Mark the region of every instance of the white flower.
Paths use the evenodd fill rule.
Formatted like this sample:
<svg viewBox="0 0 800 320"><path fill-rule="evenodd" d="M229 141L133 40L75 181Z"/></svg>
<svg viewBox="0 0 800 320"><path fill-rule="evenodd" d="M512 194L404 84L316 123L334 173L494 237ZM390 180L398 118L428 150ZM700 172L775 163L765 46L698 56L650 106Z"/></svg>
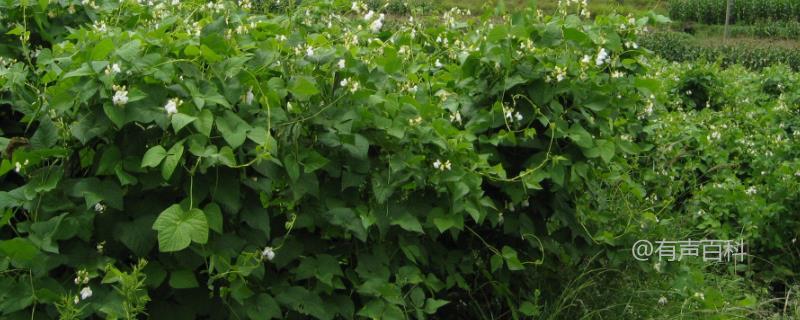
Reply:
<svg viewBox="0 0 800 320"><path fill-rule="evenodd" d="M313 47L310 46L306 48L306 56L310 57L314 55L314 51Z"/></svg>
<svg viewBox="0 0 800 320"><path fill-rule="evenodd" d="M695 297L701 300L704 300L704 295L705 294L697 292L699 293L695 293L694 296Z"/></svg>
<svg viewBox="0 0 800 320"><path fill-rule="evenodd" d="M450 115L450 121L456 123L461 124L462 120L460 113L461 112L456 111L456 112Z"/></svg>
<svg viewBox="0 0 800 320"><path fill-rule="evenodd" d="M442 68L443 66L443 65L438 58L435 62L435 67L438 68Z"/></svg>
<svg viewBox="0 0 800 320"><path fill-rule="evenodd" d="M97 213L103 213L105 211L106 207L105 205L99 202L95 204L94 209Z"/></svg>
<svg viewBox="0 0 800 320"><path fill-rule="evenodd" d="M73 300L74 304L78 304L80 301L80 297L76 295Z"/></svg>
<svg viewBox="0 0 800 320"><path fill-rule="evenodd" d="M595 62L597 66L601 66L609 60L608 55L608 53L605 48L601 48L595 60Z"/></svg>
<svg viewBox="0 0 800 320"><path fill-rule="evenodd" d="M582 63L587 64L591 61L591 56L588 55L584 55L581 61Z"/></svg>
<svg viewBox="0 0 800 320"><path fill-rule="evenodd" d="M266 258L269 261L273 260L274 256L275 258L275 253L272 247L265 247L262 252L261 254L262 258Z"/></svg>
<svg viewBox="0 0 800 320"><path fill-rule="evenodd" d="M383 23L382 19L377 19L370 24L370 30L374 33L375 33L379 32L383 25Z"/></svg>
<svg viewBox="0 0 800 320"><path fill-rule="evenodd" d="M249 89L245 96L245 103L249 105L253 103L254 99L254 95L252 91L252 87L251 89Z"/></svg>
<svg viewBox="0 0 800 320"><path fill-rule="evenodd" d="M109 75L112 74L116 74L121 72L121 68L120 68L119 64L115 63L110 66L107 66L105 72L105 74Z"/></svg>
<svg viewBox="0 0 800 320"><path fill-rule="evenodd" d="M337 64L338 68L340 69L344 69L345 67L345 61L344 59L340 59Z"/></svg>
<svg viewBox="0 0 800 320"><path fill-rule="evenodd" d="M451 168L451 163L448 159L443 165L444 170L450 170Z"/></svg>
<svg viewBox="0 0 800 320"><path fill-rule="evenodd" d="M128 101L128 92L125 87L126 86L116 86L117 85L113 86L113 88L115 90L115 94L112 98L112 104L120 106L125 105Z"/></svg>
<svg viewBox="0 0 800 320"><path fill-rule="evenodd" d="M16 162L15 165L15 172L18 173L20 172L22 168L22 164L20 162Z"/></svg>
<svg viewBox="0 0 800 320"><path fill-rule="evenodd" d="M514 118L518 121L521 121L523 118L523 116L518 112L516 112L514 116L516 117Z"/></svg>
<svg viewBox="0 0 800 320"><path fill-rule="evenodd" d="M177 108L182 102L181 100L177 98L172 98L174 99L169 99L167 103L165 104L164 108L168 115L170 115L174 114L178 112Z"/></svg>
<svg viewBox="0 0 800 320"><path fill-rule="evenodd" d="M745 191L747 195L753 195L757 193L757 188L755 186L751 186Z"/></svg>
<svg viewBox="0 0 800 320"><path fill-rule="evenodd" d="M80 292L81 299L84 300L91 297L93 293L90 287L86 286L88 287L84 287Z"/></svg>
<svg viewBox="0 0 800 320"><path fill-rule="evenodd" d="M452 165L449 159L444 162L440 162L442 161L438 159L433 163L433 167L436 169L443 171L450 170L452 166Z"/></svg>
<svg viewBox="0 0 800 320"><path fill-rule="evenodd" d="M658 303L659 305L663 305L667 304L668 301L666 297L663 296L659 298Z"/></svg>
<svg viewBox="0 0 800 320"><path fill-rule="evenodd" d="M374 11L372 10L369 11L369 12L365 14L364 19L365 20L371 20L374 15Z"/></svg>

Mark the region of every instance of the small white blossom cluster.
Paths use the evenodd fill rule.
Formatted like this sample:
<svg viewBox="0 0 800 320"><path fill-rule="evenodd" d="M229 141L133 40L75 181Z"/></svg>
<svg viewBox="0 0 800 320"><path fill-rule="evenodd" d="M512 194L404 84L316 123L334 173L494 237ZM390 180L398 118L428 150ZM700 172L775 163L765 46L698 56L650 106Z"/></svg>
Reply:
<svg viewBox="0 0 800 320"><path fill-rule="evenodd" d="M423 120L422 117L418 116L417 117L409 119L408 121L410 126L416 126L421 124Z"/></svg>
<svg viewBox="0 0 800 320"><path fill-rule="evenodd" d="M503 106L503 110L504 116L508 121L512 122L516 120L517 121L521 121L524 119L523 118L522 114L515 110L514 108L506 106Z"/></svg>
<svg viewBox="0 0 800 320"><path fill-rule="evenodd" d="M273 248L268 246L269 247L266 247L262 250L261 255L262 259L267 259L265 260L271 261L274 259L275 255L274 249Z"/></svg>
<svg viewBox="0 0 800 320"><path fill-rule="evenodd" d="M652 115L652 114L654 110L654 104L655 96L651 95L647 102L643 111L638 117L641 121L642 120Z"/></svg>
<svg viewBox="0 0 800 320"><path fill-rule="evenodd" d="M97 31L101 33L103 33L107 31L107 27L104 21L95 21L93 24L93 28Z"/></svg>
<svg viewBox="0 0 800 320"><path fill-rule="evenodd" d="M560 82L566 79L567 74L566 71L567 71L565 67L556 66L552 72L552 76L548 75L544 78L547 83L552 82L553 78L555 78L556 82Z"/></svg>
<svg viewBox="0 0 800 320"><path fill-rule="evenodd" d="M515 212L517 209L513 202L506 202L505 205L506 209L511 212ZM522 208L526 208L529 207L530 203L528 199L524 199L520 204Z"/></svg>
<svg viewBox="0 0 800 320"><path fill-rule="evenodd" d="M470 10L466 10L466 11L456 7L452 7L449 11L444 12L442 19L446 25L450 28L455 28L458 21L463 21L463 16L469 16L472 14Z"/></svg>
<svg viewBox="0 0 800 320"><path fill-rule="evenodd" d="M751 186L744 192L748 195L753 195L757 193L757 188L755 186Z"/></svg>
<svg viewBox="0 0 800 320"><path fill-rule="evenodd" d="M16 173L20 173L23 168L29 164L29 160L27 158L23 163L17 162L15 164L15 169L14 169Z"/></svg>
<svg viewBox="0 0 800 320"><path fill-rule="evenodd" d="M597 56L595 59L595 64L598 66L602 66L602 65L610 62L610 58L608 53L605 48L600 48L598 52Z"/></svg>
<svg viewBox="0 0 800 320"><path fill-rule="evenodd" d="M106 209L107 208L106 205L102 204L102 202L99 202L95 204L94 208L95 212L99 213L103 213Z"/></svg>
<svg viewBox="0 0 800 320"><path fill-rule="evenodd" d="M173 98L168 100L164 107L164 108L168 115L170 115L174 114L178 112L177 107L181 105L183 102L181 99L177 98Z"/></svg>
<svg viewBox="0 0 800 320"><path fill-rule="evenodd" d="M235 29L235 33L240 35L248 33L250 30L254 29L258 26L257 25L255 21L252 21L248 24L242 24L238 25Z"/></svg>
<svg viewBox="0 0 800 320"><path fill-rule="evenodd" d="M616 70L611 73L611 78L620 78L625 76L624 72Z"/></svg>
<svg viewBox="0 0 800 320"><path fill-rule="evenodd" d="M400 85L400 89L405 92L411 93L412 94L416 94L416 93L418 90L418 86L415 84L409 81L408 81L406 82L405 82Z"/></svg>
<svg viewBox="0 0 800 320"><path fill-rule="evenodd" d="M457 124L461 124L462 123L462 119L461 115L459 111L456 111L450 115L450 121Z"/></svg>
<svg viewBox="0 0 800 320"><path fill-rule="evenodd" d="M75 280L74 278L74 283L79 286L83 285L87 285L90 281L88 272L85 270L79 270L77 273ZM89 286L85 286L80 292L80 296L75 296L74 303L76 304L83 300L87 299L92 296L93 292Z"/></svg>
<svg viewBox="0 0 800 320"><path fill-rule="evenodd" d="M443 162L442 161L438 159L433 163L433 167L438 170L445 171L451 170L452 166L450 160L445 160L447 161Z"/></svg>
<svg viewBox="0 0 800 320"><path fill-rule="evenodd" d="M224 1L223 3L222 1L215 3L210 1L206 4L205 8L209 10L209 11L213 11L217 13L218 13L225 9Z"/></svg>
<svg viewBox="0 0 800 320"><path fill-rule="evenodd" d="M244 100L245 104L250 105L254 102L255 97L253 92L252 91L252 87L248 89L248 90L244 96Z"/></svg>
<svg viewBox="0 0 800 320"><path fill-rule="evenodd" d="M125 86L121 86L113 85L112 88L115 92L113 98L112 96L112 101L114 105L119 106L124 106L128 101L128 91L127 91Z"/></svg>
<svg viewBox="0 0 800 320"><path fill-rule="evenodd" d="M368 8L366 4L362 1L353 1L351 4L351 10L355 11L357 13L361 13L362 11L366 11Z"/></svg>
<svg viewBox="0 0 800 320"><path fill-rule="evenodd" d="M93 0L82 0L81 3L83 6L91 8L96 10L100 8L99 7Z"/></svg>
<svg viewBox="0 0 800 320"><path fill-rule="evenodd" d="M639 47L639 45L635 42L630 41L626 41L624 44L625 47L629 49L638 49Z"/></svg>
<svg viewBox="0 0 800 320"><path fill-rule="evenodd" d="M117 74L121 72L121 68L120 68L119 64L115 63L114 64L107 66L104 72L105 72L106 75Z"/></svg>
<svg viewBox="0 0 800 320"><path fill-rule="evenodd" d="M385 14L381 13L375 18L375 12L371 10L365 14L364 19L365 21L370 22L370 30L374 33L376 33L380 31L383 25L383 22L385 18ZM374 17L375 19L373 20Z"/></svg>
<svg viewBox="0 0 800 320"><path fill-rule="evenodd" d="M88 284L89 280L89 275L88 271L84 270L79 270L76 275L76 279L75 277L74 282L76 285L83 285Z"/></svg>
<svg viewBox="0 0 800 320"><path fill-rule="evenodd" d="M351 78L347 78L340 81L340 86L346 88L352 93L354 93L360 89L360 84L358 81Z"/></svg>

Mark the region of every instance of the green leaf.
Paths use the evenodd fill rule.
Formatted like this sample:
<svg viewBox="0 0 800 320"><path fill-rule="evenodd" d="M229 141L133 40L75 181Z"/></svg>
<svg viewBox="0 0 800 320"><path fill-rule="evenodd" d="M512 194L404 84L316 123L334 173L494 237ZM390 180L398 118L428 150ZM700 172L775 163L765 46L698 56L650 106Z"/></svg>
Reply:
<svg viewBox="0 0 800 320"><path fill-rule="evenodd" d="M335 208L328 211L327 215L331 224L342 227L352 232L356 237L362 241L366 241L367 237L367 231L362 224L360 219L352 209L348 208Z"/></svg>
<svg viewBox="0 0 800 320"><path fill-rule="evenodd" d="M246 134L250 127L247 123L234 113L228 110L226 110L225 114L220 118L217 119L217 128L220 132L224 140L233 148L237 148L243 144L246 138Z"/></svg>
<svg viewBox="0 0 800 320"><path fill-rule="evenodd" d="M106 38L98 43L94 45L91 54L91 59L95 61L104 60L113 50L115 45L110 38Z"/></svg>
<svg viewBox="0 0 800 320"><path fill-rule="evenodd" d="M248 316L252 319L278 319L283 318L279 307L276 301L269 295L265 293L260 293L254 298L254 302L247 304L248 308L247 312Z"/></svg>
<svg viewBox="0 0 800 320"><path fill-rule="evenodd" d="M610 161L614 156L615 152L615 145L612 141L601 139L597 140L597 146L596 148L599 155L606 163Z"/></svg>
<svg viewBox="0 0 800 320"><path fill-rule="evenodd" d="M414 232L423 233L422 227L417 218L408 212L404 212L401 216L393 220L391 224L394 225L398 225L405 230Z"/></svg>
<svg viewBox="0 0 800 320"><path fill-rule="evenodd" d="M583 148L591 148L593 145L591 134L587 131L579 124L572 124L574 125L568 129L567 133L570 139L574 141L577 145Z"/></svg>
<svg viewBox="0 0 800 320"><path fill-rule="evenodd" d="M206 216L208 223L210 229L220 234L224 233L223 232L223 218L222 214L221 209L217 204L212 202L204 207L203 211Z"/></svg>
<svg viewBox="0 0 800 320"><path fill-rule="evenodd" d="M177 203L164 210L158 217L154 223L152 228L158 232L159 251L164 252L173 252L182 250L189 246L192 241L202 244L207 243L209 226L204 213L199 209L195 208L185 212Z"/></svg>
<svg viewBox="0 0 800 320"><path fill-rule="evenodd" d="M169 180L180 161L184 151L183 143L178 143L173 145L167 153L163 163L161 172L162 176L165 180Z"/></svg>
<svg viewBox="0 0 800 320"><path fill-rule="evenodd" d="M116 50L116 54L122 59L128 62L133 62L137 57L141 48L141 40L135 39L123 45Z"/></svg>
<svg viewBox="0 0 800 320"><path fill-rule="evenodd" d="M182 128L196 120L198 118L180 113L176 113L171 116L171 122L175 133L178 133Z"/></svg>
<svg viewBox="0 0 800 320"><path fill-rule="evenodd" d="M435 314L438 309L443 306L449 303L449 301L430 298L429 297L426 301L424 311L428 314Z"/></svg>
<svg viewBox="0 0 800 320"><path fill-rule="evenodd" d="M516 250L508 246L504 246L502 249L502 254L507 264L509 270L513 271L524 270L523 264L519 261Z"/></svg>
<svg viewBox="0 0 800 320"><path fill-rule="evenodd" d="M27 239L18 237L8 240L0 241L0 252L4 256L9 257L14 263L27 263L33 260L37 255L39 251L36 246Z"/></svg>
<svg viewBox="0 0 800 320"><path fill-rule="evenodd" d="M121 153L119 148L115 145L108 145L104 150L99 162L96 173L99 175L110 175L115 173L115 169L117 165L121 160Z"/></svg>
<svg viewBox="0 0 800 320"><path fill-rule="evenodd" d="M199 286L194 274L191 269L182 269L178 270L172 271L170 275L169 284L172 288L179 289L195 288Z"/></svg>
<svg viewBox="0 0 800 320"><path fill-rule="evenodd" d="M289 90L297 99L302 101L307 100L312 96L319 93L319 91L316 86L316 82L314 78L305 76L299 76L301 77L296 77L290 81Z"/></svg>
<svg viewBox="0 0 800 320"><path fill-rule="evenodd" d="M491 257L490 262L490 267L492 272L495 272L500 269L503 265L503 257L499 255L496 254Z"/></svg>
<svg viewBox="0 0 800 320"><path fill-rule="evenodd" d="M58 142L58 130L52 122L49 117L44 117L39 122L39 127L31 138L30 143L31 147L39 149L44 149L52 147Z"/></svg>
<svg viewBox="0 0 800 320"><path fill-rule="evenodd" d="M329 163L329 160L317 152L313 150L308 150L305 154L302 162L304 166L304 171L307 173L311 173L323 167Z"/></svg>
<svg viewBox="0 0 800 320"><path fill-rule="evenodd" d="M212 112L208 109L202 109L198 115L197 119L193 123L194 127L202 134L206 137L210 137L211 132L213 127L214 120L214 116Z"/></svg>
<svg viewBox="0 0 800 320"><path fill-rule="evenodd" d="M149 167L157 167L166 156L167 152L162 146L158 145L151 148L144 154L141 165L142 168Z"/></svg>

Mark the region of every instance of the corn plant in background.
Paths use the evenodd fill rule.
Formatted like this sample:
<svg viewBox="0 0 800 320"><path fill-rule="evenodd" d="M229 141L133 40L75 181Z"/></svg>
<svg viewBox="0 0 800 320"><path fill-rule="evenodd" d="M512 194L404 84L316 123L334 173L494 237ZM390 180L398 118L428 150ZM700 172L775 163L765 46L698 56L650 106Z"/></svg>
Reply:
<svg viewBox="0 0 800 320"><path fill-rule="evenodd" d="M732 19L732 23L745 24L752 24L764 21L796 21L800 20L800 2L792 0L734 0L734 7ZM675 20L699 22L709 24L724 24L726 11L727 0L670 0L669 13L670 17Z"/></svg>

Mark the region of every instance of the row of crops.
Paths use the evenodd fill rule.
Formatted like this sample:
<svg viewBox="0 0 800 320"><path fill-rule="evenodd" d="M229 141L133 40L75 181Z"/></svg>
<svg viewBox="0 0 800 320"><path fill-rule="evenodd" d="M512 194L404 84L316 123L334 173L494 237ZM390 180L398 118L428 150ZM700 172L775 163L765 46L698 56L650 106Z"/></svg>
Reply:
<svg viewBox="0 0 800 320"><path fill-rule="evenodd" d="M731 23L744 24L751 24L766 21L796 21L800 20L800 2L793 0L734 0L731 18ZM709 24L723 24L725 23L728 0L669 0L669 14L671 18L682 21L691 21Z"/></svg>
<svg viewBox="0 0 800 320"><path fill-rule="evenodd" d="M107 1L4 3L0 15L0 204L0 319L199 319L473 319L672 318L679 316L758 319L778 312L800 314L791 272L800 266L792 240L800 223L793 215L800 201L799 77L786 67L767 67L759 72L702 63L669 64L643 47L643 33L668 19L654 14L641 17L605 15L590 19L584 3L569 1L553 17L529 8L476 17L455 8L427 17L395 17L362 2ZM755 257L745 265L708 265L701 259L667 262L635 260L629 247L638 240L681 239L744 239ZM780 308L769 301L791 295Z"/></svg>

